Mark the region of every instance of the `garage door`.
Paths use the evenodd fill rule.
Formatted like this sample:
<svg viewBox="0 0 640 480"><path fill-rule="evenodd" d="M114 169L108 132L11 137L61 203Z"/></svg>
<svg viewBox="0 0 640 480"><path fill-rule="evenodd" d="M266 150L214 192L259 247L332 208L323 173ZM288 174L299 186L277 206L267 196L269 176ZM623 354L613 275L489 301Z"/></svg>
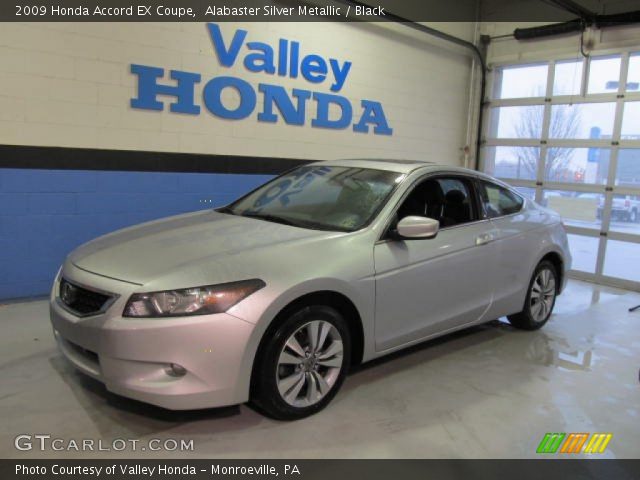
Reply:
<svg viewBox="0 0 640 480"><path fill-rule="evenodd" d="M640 270L637 265L640 254L640 52L624 51L589 57L560 58L545 62L493 66L482 164L485 171L514 185L525 195L559 212L564 218L574 259L572 276L622 287L640 289Z"/></svg>

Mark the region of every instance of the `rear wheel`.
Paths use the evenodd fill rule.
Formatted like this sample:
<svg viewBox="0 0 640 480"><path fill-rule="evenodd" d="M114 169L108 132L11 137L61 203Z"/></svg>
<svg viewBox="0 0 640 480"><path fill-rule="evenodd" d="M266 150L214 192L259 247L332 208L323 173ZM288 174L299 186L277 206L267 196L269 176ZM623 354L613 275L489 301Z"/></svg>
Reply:
<svg viewBox="0 0 640 480"><path fill-rule="evenodd" d="M507 316L509 321L516 328L527 330L536 330L542 327L548 320L554 308L557 293L558 283L558 275L555 266L550 262L545 260L540 263L535 270L529 285L529 287L522 312Z"/></svg>
<svg viewBox="0 0 640 480"><path fill-rule="evenodd" d="M293 420L305 417L320 411L334 398L342 383L349 365L350 353L350 341L349 332L345 319L334 309L327 306L308 306L294 313L279 325L274 332L269 333L256 359L252 381L252 402L260 411L273 418L284 420Z"/></svg>

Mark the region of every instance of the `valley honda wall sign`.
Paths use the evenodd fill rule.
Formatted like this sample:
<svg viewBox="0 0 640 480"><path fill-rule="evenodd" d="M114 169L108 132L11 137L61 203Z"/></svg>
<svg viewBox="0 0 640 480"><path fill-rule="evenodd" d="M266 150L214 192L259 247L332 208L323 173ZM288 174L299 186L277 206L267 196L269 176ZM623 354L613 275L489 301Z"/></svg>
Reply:
<svg viewBox="0 0 640 480"><path fill-rule="evenodd" d="M327 87L331 93L294 88L289 93L284 87L268 83L258 83L258 94L252 85L243 79L232 76L218 76L211 79L204 86L201 102L213 115L226 120L242 120L252 117L260 102L257 120L261 122L274 123L282 121L290 125L307 125L306 107L308 102L313 101L317 103L316 113L309 123L314 128L339 129L351 128L355 132L379 135L392 135L393 131L388 124L381 102L363 99L356 108L345 96L337 94L344 87L353 63L303 52L299 42L282 38L276 46L248 38L249 31L236 29L231 39L225 39L219 25L209 22L207 30L212 42L213 52L222 67L231 69L240 63L249 71L257 74L278 77L302 78L312 84ZM164 111L165 105L158 96L167 96L176 98L169 106L169 112L195 115L199 115L201 111L200 102L195 97L195 85L201 82L201 74L171 69L167 80L164 68L131 63L131 73L137 75L137 97L130 100L131 108ZM223 105L222 94L226 88L236 89L239 96L239 104L233 108ZM330 105L335 105L340 113L337 118L330 118Z"/></svg>

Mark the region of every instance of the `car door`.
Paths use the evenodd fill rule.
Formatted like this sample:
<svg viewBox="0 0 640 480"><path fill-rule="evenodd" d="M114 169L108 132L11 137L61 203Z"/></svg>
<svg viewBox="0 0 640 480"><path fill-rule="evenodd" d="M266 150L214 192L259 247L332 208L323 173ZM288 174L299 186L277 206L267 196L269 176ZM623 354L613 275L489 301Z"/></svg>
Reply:
<svg viewBox="0 0 640 480"><path fill-rule="evenodd" d="M490 222L480 218L474 182L468 177L457 175L430 175L419 180L406 193L390 222L387 232L374 246L376 297L376 317L375 324L376 350L382 351L444 332L481 319L491 304L493 295L492 277L495 253L492 242L494 231ZM441 221L441 228L436 237L431 239L393 239L391 233L397 220L409 215L427 216ZM457 196L456 202L452 203L449 199ZM460 192L465 196L462 205Z"/></svg>

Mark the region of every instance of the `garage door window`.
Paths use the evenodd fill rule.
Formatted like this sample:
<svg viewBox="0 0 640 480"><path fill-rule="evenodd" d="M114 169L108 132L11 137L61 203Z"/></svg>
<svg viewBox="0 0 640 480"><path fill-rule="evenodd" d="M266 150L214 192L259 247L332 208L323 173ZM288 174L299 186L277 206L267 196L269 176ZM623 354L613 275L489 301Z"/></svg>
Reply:
<svg viewBox="0 0 640 480"><path fill-rule="evenodd" d="M621 134L623 138L632 139L637 139L640 135L640 102L627 102L624 108L622 128Z"/></svg>
<svg viewBox="0 0 640 480"><path fill-rule="evenodd" d="M593 57L590 62L588 88L588 94L607 93L614 93L618 91L621 66L621 55L615 55L613 56L607 56Z"/></svg>
<svg viewBox="0 0 640 480"><path fill-rule="evenodd" d="M628 73L626 84L626 92L636 92L640 91L640 53L636 53L631 55L629 60Z"/></svg>
<svg viewBox="0 0 640 480"><path fill-rule="evenodd" d="M543 123L544 107L540 106L512 106L510 107L501 107L493 109L491 117L492 118L490 136L493 138L516 139L535 139L541 137Z"/></svg>
<svg viewBox="0 0 640 480"><path fill-rule="evenodd" d="M490 175L507 179L514 179L535 180L537 174L539 155L539 147L520 147L498 146L488 148L486 154L491 157L491 166L486 170Z"/></svg>
<svg viewBox="0 0 640 480"><path fill-rule="evenodd" d="M610 153L610 149L604 148L586 148L548 147L544 167L544 179L549 182L587 184L606 184L609 167Z"/></svg>
<svg viewBox="0 0 640 480"><path fill-rule="evenodd" d="M496 69L494 86L495 98L499 98L506 99L510 98L541 97L545 94L548 71L548 64L545 63L541 64L507 66Z"/></svg>
<svg viewBox="0 0 640 480"><path fill-rule="evenodd" d="M568 60L570 61L557 62L555 66L555 74L554 79L553 94L557 96L562 95L576 95L580 94L581 84L582 80L583 64L583 60Z"/></svg>
<svg viewBox="0 0 640 480"><path fill-rule="evenodd" d="M612 102L607 103L565 104L553 105L551 109L551 116L549 126L549 138L556 139L611 139L614 125L616 104Z"/></svg>

